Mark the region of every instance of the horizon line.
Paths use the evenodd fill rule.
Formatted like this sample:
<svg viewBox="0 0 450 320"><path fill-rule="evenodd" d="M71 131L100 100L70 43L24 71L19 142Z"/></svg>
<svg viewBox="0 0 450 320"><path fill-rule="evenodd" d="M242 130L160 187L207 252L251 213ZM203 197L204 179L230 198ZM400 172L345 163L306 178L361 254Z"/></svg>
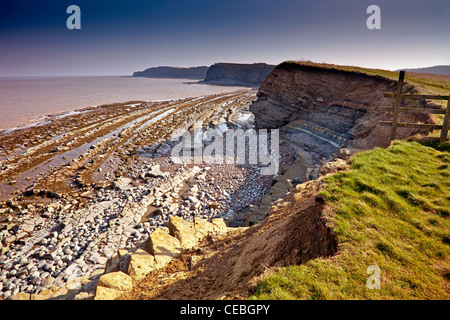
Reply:
<svg viewBox="0 0 450 320"><path fill-rule="evenodd" d="M145 70L151 68L165 67L180 68L206 67L209 67L215 64L219 63L242 64L268 63L264 62L245 63L229 62L217 62L209 66L203 65L184 67L169 66L165 65L153 66L148 67L142 70L134 71L129 74L81 74L77 75L71 74L56 74L38 75L34 74L30 75L1 75L0 73L0 78L19 78L23 77L27 78L52 77L134 77L133 73ZM397 71L406 69L422 69L436 67L445 67L450 66L450 62L449 64L432 65L420 67L407 67L391 69L386 68L372 67L366 67L354 65L351 65L355 67L360 67L372 69L381 69L391 71ZM339 64L337 65L348 66L345 64ZM311 61L311 62L320 64L319 62L315 62ZM294 61L302 61L300 60L291 60ZM328 64L334 64L333 62ZM325 61L321 63L326 63ZM279 65L278 63L274 65Z"/></svg>

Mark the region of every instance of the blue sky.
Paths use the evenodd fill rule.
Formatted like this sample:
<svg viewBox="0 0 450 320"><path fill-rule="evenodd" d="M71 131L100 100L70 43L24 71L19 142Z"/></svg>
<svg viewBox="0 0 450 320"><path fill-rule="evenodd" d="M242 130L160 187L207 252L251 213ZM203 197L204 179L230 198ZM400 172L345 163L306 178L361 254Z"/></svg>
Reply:
<svg viewBox="0 0 450 320"><path fill-rule="evenodd" d="M0 5L0 76L18 75L129 75L134 71L157 65L186 66L208 65L218 62L240 62L244 63L263 62L276 64L286 60L308 60L331 63L390 69L450 64L450 0L403 0L389 1L383 0L327 1L250 0L204 1L119 1L111 0L81 1L77 0L37 1L3 1ZM367 15L366 10L371 3L381 7L381 30L369 30L366 26ZM81 30L67 30L67 7L74 4L81 8Z"/></svg>

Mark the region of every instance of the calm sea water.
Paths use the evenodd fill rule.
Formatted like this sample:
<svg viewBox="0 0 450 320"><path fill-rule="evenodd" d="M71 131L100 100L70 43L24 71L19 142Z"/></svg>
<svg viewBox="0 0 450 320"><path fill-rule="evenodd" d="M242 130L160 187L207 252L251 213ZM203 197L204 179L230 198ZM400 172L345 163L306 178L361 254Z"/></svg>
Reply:
<svg viewBox="0 0 450 320"><path fill-rule="evenodd" d="M232 87L197 84L186 84L186 82L196 82L191 79L163 79L117 76L105 76L101 77L30 77L0 78L0 130L12 129L41 121L48 115L53 115L87 107L111 103L138 100L152 101L185 98L234 91L242 88Z"/></svg>

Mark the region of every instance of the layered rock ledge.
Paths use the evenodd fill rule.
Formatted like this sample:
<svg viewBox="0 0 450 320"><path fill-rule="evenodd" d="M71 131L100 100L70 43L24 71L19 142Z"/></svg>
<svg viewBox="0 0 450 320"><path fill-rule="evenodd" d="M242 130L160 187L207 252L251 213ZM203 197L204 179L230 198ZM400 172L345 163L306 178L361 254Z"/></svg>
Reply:
<svg viewBox="0 0 450 320"><path fill-rule="evenodd" d="M262 128L280 128L287 132L306 132L329 144L341 147L347 145L353 148L369 149L378 146L388 146L390 131L378 125L380 120L389 120L390 116L380 108L392 104L392 98L383 96L385 92L394 92L396 88L396 81L379 76L314 64L305 64L293 62L284 62L276 67L261 84L257 96L257 100L250 106L250 110L255 114L255 126ZM421 114L404 114L401 121L416 122L431 122L430 116ZM401 128L398 132L398 138L402 139L419 131L413 128ZM406 86L405 90L413 91L414 87Z"/></svg>

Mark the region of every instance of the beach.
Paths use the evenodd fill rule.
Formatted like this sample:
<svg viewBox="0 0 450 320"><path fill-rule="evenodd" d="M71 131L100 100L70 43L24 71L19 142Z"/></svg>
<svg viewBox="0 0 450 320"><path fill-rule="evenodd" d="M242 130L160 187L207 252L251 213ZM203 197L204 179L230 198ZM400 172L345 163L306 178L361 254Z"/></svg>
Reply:
<svg viewBox="0 0 450 320"><path fill-rule="evenodd" d="M200 123L203 128L214 127L225 131L232 128L247 129L253 127L253 116L248 109L256 94L255 90L247 89L227 93L158 102L132 101L85 108L66 114L49 117L44 123L4 133L0 137L0 201L0 221L3 254L0 259L3 299L20 292L38 293L53 286L66 287L72 279L104 270L106 262L120 248L135 248L157 228L165 229L171 216L178 216L189 221L195 217L207 220L220 217L225 219L230 226L242 226L246 224L249 206L257 204L270 188L273 176L262 176L259 166L254 164L225 164L206 163L176 164L171 156L171 151L177 142L172 142L173 133L180 130L191 130Z"/></svg>

